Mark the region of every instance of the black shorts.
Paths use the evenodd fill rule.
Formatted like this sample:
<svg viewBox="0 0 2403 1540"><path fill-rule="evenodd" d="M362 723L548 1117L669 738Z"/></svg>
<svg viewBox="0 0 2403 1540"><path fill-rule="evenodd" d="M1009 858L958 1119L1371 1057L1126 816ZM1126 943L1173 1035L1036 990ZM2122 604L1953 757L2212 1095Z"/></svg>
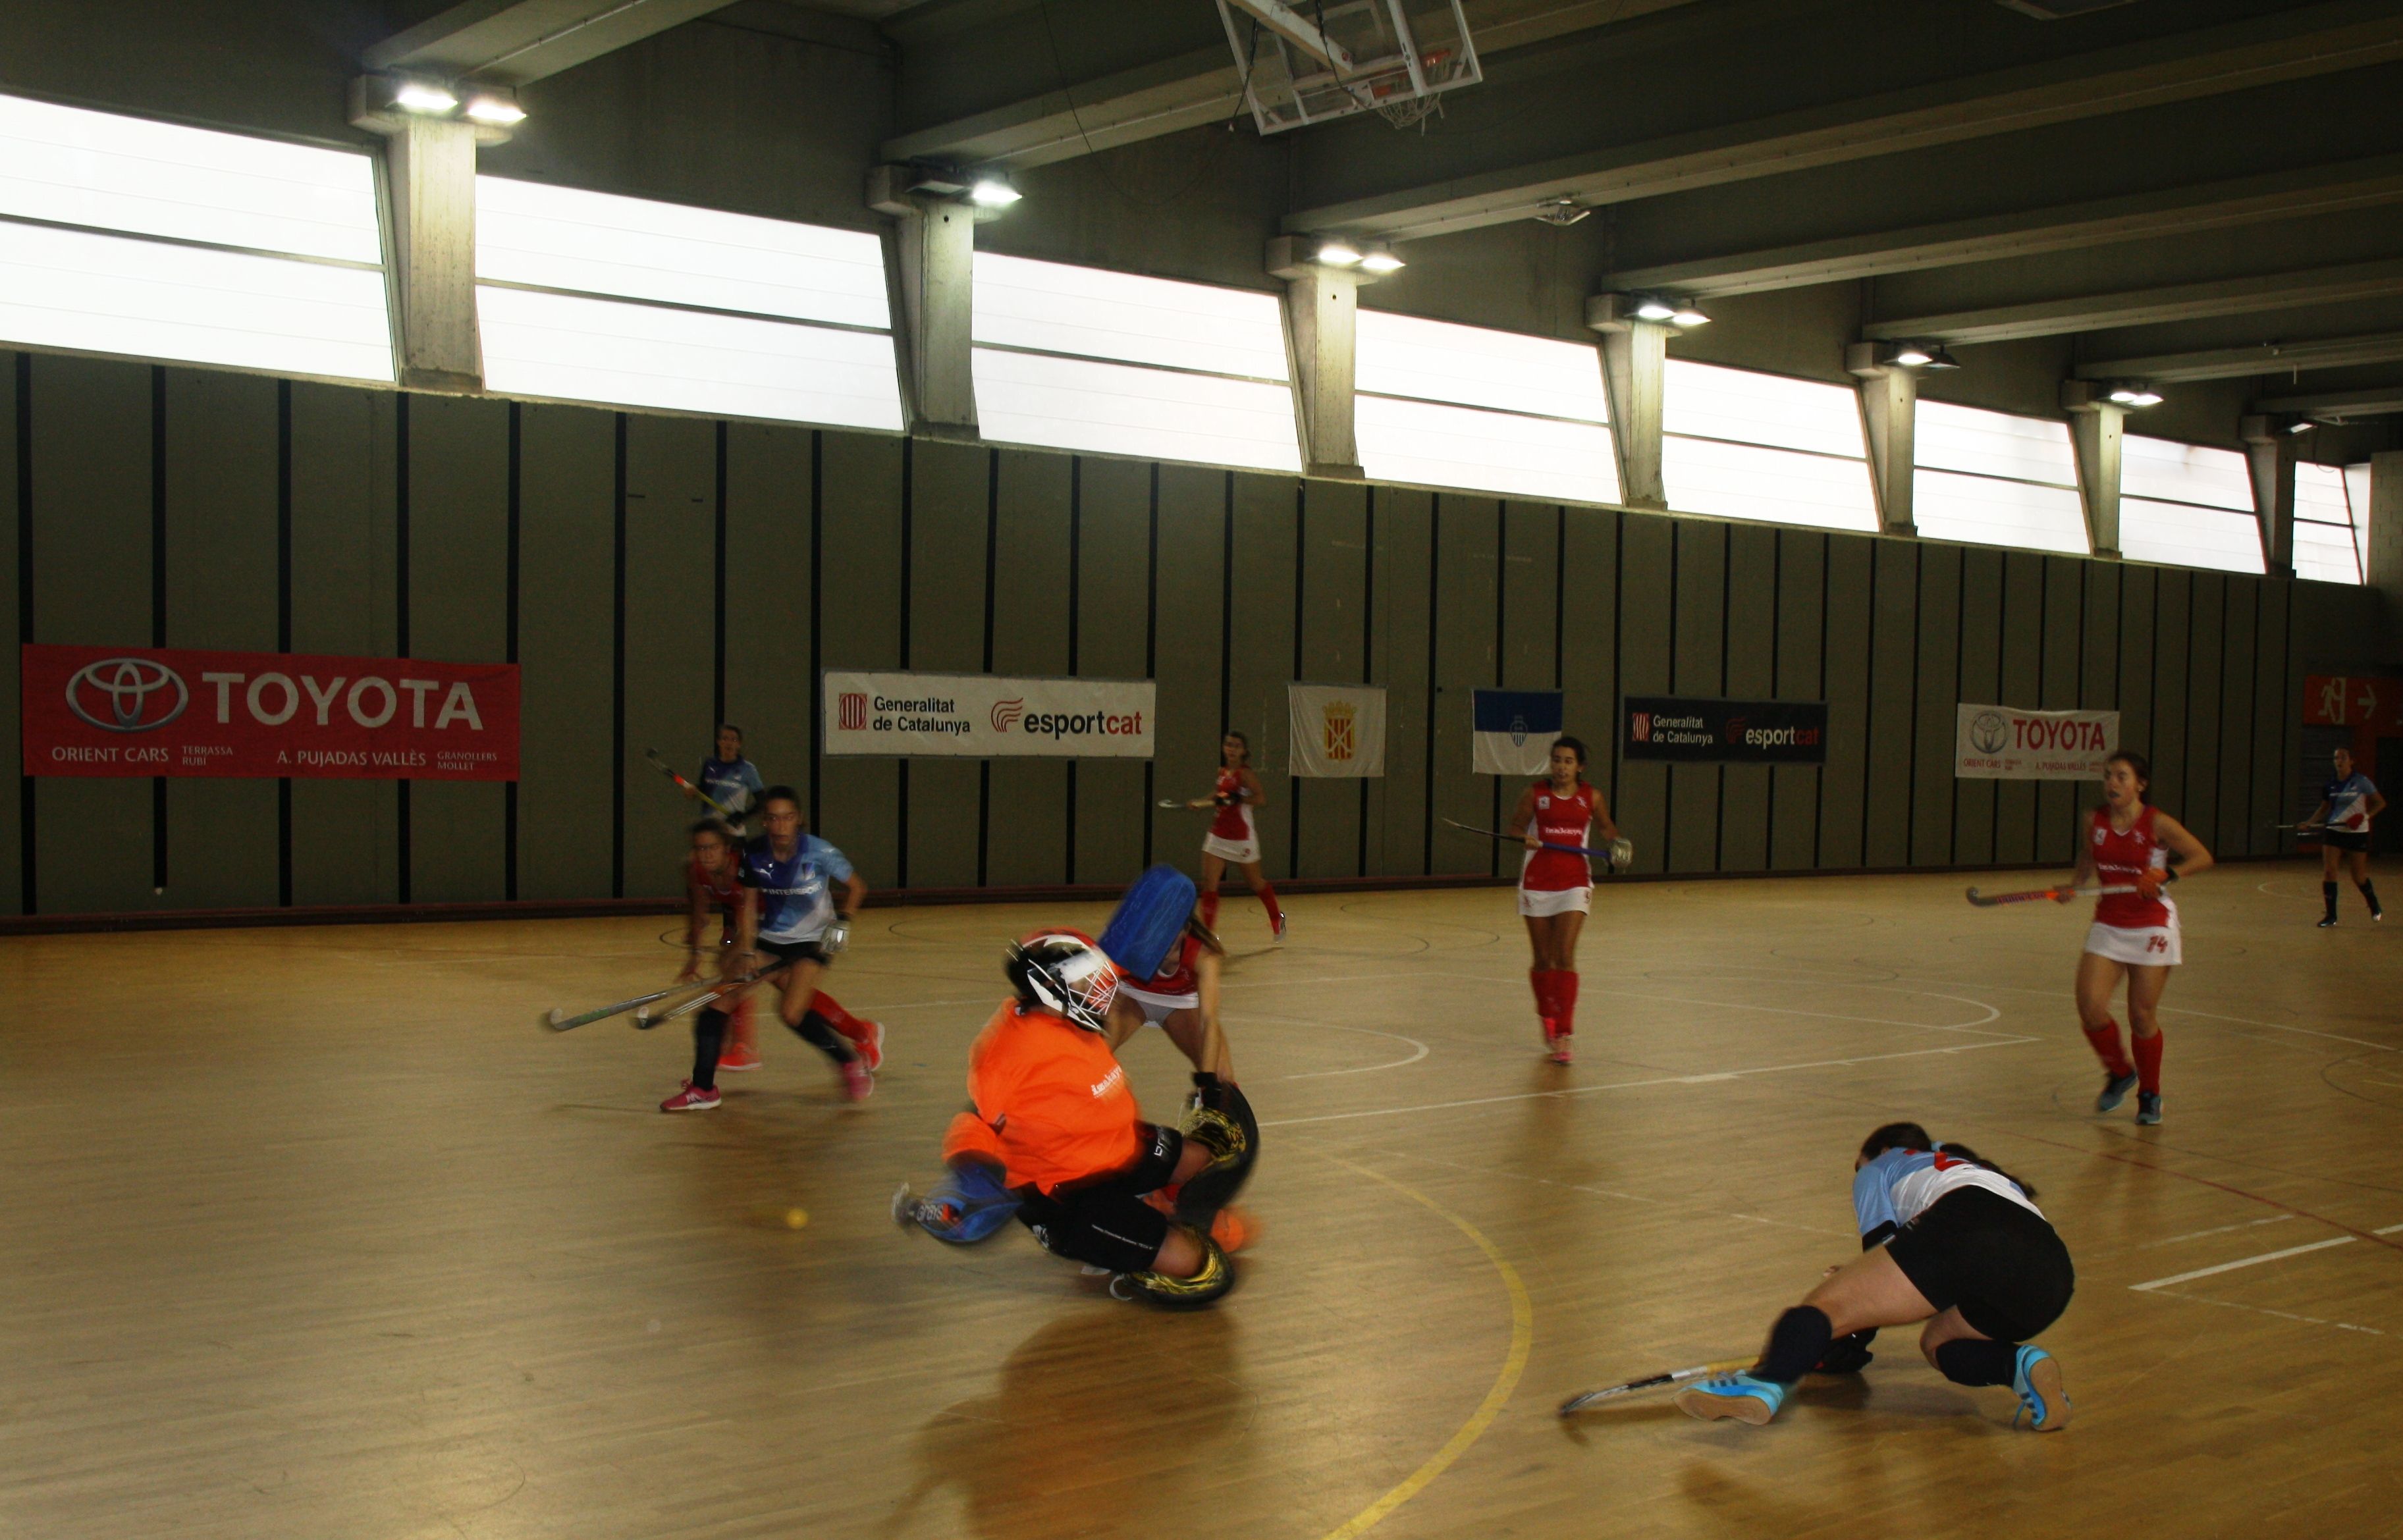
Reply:
<svg viewBox="0 0 2403 1540"><path fill-rule="evenodd" d="M814 962L823 965L830 963L831 958L819 941L780 942L757 937L755 943L757 951L764 958L772 960L764 965L769 970L800 961Z"/></svg>
<svg viewBox="0 0 2403 1540"><path fill-rule="evenodd" d="M1957 1306L1970 1327L1997 1341L2028 1341L2061 1317L2074 1291L2074 1269L2067 1251L2050 1224L2035 1212L1989 1190L1968 1186L1946 1193L1886 1242L1889 1256L1938 1312Z"/></svg>
<svg viewBox="0 0 2403 1540"><path fill-rule="evenodd" d="M1018 1217L1050 1254L1119 1273L1149 1270L1169 1233L1170 1216L1141 1200L1170 1182L1182 1151L1182 1137L1174 1129L1152 1128L1146 1151L1132 1167L1079 1183L1064 1185L1049 1193L1024 1188Z"/></svg>
<svg viewBox="0 0 2403 1540"><path fill-rule="evenodd" d="M2368 831L2351 831L2327 829L2319 832L2318 837L2324 848L2348 852L2368 853L2370 846Z"/></svg>

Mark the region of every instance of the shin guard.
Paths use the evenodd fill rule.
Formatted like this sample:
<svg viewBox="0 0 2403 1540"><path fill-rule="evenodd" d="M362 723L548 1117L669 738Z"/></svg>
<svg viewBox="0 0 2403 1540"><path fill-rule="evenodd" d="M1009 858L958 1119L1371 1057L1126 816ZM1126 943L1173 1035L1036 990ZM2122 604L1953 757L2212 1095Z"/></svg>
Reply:
<svg viewBox="0 0 2403 1540"><path fill-rule="evenodd" d="M1257 1121L1240 1089L1213 1077L1211 1085L1200 1088L1198 1075L1196 1103L1187 1114L1183 1131L1187 1138L1209 1147L1215 1158L1212 1165L1181 1185L1175 1198L1176 1221L1206 1233L1215 1214L1237 1197L1256 1162L1260 1138Z"/></svg>
<svg viewBox="0 0 2403 1540"><path fill-rule="evenodd" d="M1205 1233L1197 1235L1204 1253L1202 1269L1188 1278L1153 1271L1127 1273L1112 1281L1112 1293L1120 1298L1137 1298L1166 1309L1195 1309L1211 1303L1229 1293L1235 1283L1233 1265L1222 1247Z"/></svg>

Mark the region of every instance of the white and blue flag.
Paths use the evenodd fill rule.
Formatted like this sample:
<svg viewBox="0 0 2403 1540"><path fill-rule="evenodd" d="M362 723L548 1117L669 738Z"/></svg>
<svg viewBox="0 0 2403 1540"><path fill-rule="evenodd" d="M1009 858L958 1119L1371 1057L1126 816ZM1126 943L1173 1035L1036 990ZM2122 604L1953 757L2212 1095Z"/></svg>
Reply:
<svg viewBox="0 0 2403 1540"><path fill-rule="evenodd" d="M1509 776L1535 776L1548 773L1550 746L1562 733L1563 721L1563 693L1559 691L1513 691L1479 689L1474 691L1474 772Z"/></svg>

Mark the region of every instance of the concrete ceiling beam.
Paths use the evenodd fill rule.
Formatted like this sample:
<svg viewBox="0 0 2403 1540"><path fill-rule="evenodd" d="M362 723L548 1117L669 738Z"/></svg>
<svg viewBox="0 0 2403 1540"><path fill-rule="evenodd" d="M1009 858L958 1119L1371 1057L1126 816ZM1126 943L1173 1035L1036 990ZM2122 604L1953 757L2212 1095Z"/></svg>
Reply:
<svg viewBox="0 0 2403 1540"><path fill-rule="evenodd" d="M2239 378L2299 370L2403 362L2403 331L2303 341L2271 342L2244 347L2086 362L2076 367L2076 377L2088 381L2135 380L2159 383Z"/></svg>
<svg viewBox="0 0 2403 1540"><path fill-rule="evenodd" d="M2357 418L2403 414L2403 385L2391 385L2382 388L2265 398L2253 401L2247 412L2260 414L2284 413L2316 420L2342 422Z"/></svg>
<svg viewBox="0 0 2403 1540"><path fill-rule="evenodd" d="M473 78L496 84L519 85L544 78L719 9L730 0L467 0L368 49L361 60L369 72L421 71L452 79Z"/></svg>
<svg viewBox="0 0 2403 1540"><path fill-rule="evenodd" d="M1397 240L1455 232L1528 217L1564 200L1589 206L1658 196L2202 98L2403 59L2403 14L2340 0L2259 21L2213 27L2035 65L1964 77L1665 138L1505 168L1296 212L1282 223L1289 233L1330 229Z"/></svg>
<svg viewBox="0 0 2403 1540"><path fill-rule="evenodd" d="M2117 327L2245 314L2403 295L2403 258L2097 295L1948 313L1881 320L1863 326L1862 335L1868 340L1925 340L1959 343L2003 341Z"/></svg>
<svg viewBox="0 0 2403 1540"><path fill-rule="evenodd" d="M2301 217L2403 201L2403 156L2384 156L2135 194L1631 270L1610 275L1606 287L1634 290L1669 290L1702 298L1762 292L2066 251Z"/></svg>

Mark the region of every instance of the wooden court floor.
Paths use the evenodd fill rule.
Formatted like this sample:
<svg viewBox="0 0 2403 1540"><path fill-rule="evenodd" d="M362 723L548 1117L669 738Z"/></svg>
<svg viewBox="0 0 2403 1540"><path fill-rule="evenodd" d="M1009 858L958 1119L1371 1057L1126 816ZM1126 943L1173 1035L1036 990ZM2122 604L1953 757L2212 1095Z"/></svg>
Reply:
<svg viewBox="0 0 2403 1540"><path fill-rule="evenodd" d="M2299 865L2222 868L2183 890L2189 961L2170 986L2165 1125L2089 1114L2097 1076L2066 996L2084 909L1969 909L1957 876L1634 884L1603 892L1582 950L1581 1061L1564 1072L1540 1062L1507 889L1299 898L1284 946L1231 895L1229 1029L1267 1138L1249 1203L1264 1228L1237 1293L1215 1312L1167 1317L1110 1300L1017 1229L964 1252L891 1228L893 1186L931 1172L971 1037L999 996L999 943L1047 917L1099 924L1100 906L871 909L833 988L892 1032L879 1094L850 1109L813 1050L782 1038L712 1115L661 1117L689 1044L616 1022L553 1035L535 1015L655 988L675 964L657 919L18 938L0 944L0 1534L17 1537L875 1537L1663 1535L2396 1534L2403 1519L2403 924L2316 930L2316 871ZM1812 1382L1768 1430L1690 1422L1656 1398L1563 1424L1551 1408L1579 1388L1753 1349L1771 1316L1855 1246L1847 1197L1852 1149L1872 1124L1901 1116L1972 1144L2035 1182L2077 1260L2078 1296L2053 1332L2077 1417L2058 1437L2012 1431L2007 1393L1949 1385L1895 1332L1857 1382ZM1146 1104L1173 1116L1183 1067L1155 1033L1127 1053Z"/></svg>

